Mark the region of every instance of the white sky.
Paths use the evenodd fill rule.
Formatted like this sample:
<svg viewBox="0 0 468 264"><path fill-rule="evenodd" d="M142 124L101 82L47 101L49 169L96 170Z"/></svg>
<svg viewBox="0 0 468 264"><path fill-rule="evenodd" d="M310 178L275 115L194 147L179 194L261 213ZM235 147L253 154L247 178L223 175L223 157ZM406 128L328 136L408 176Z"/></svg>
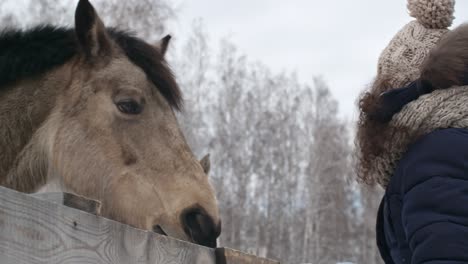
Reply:
<svg viewBox="0 0 468 264"><path fill-rule="evenodd" d="M189 29L193 19L202 18L213 44L223 37L228 37L251 59L261 61L276 71L289 70L296 70L301 81L310 82L313 76L320 75L324 77L339 102L342 115L349 118L354 118L356 114L355 107L356 98L375 75L378 56L398 30L412 19L406 9L406 0L281 0L177 0L180 6L179 20L174 29L179 34ZM457 0L454 27L468 20L468 0Z"/></svg>

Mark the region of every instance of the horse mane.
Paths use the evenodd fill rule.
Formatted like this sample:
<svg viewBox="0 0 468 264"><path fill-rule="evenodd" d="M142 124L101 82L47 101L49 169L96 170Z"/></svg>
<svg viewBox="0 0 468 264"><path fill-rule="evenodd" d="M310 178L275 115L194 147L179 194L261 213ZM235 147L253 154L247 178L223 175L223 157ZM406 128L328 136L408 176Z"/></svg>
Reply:
<svg viewBox="0 0 468 264"><path fill-rule="evenodd" d="M4 87L18 80L25 78L30 78L42 74L65 63L80 52L79 44L74 29L44 25L25 30L9 29L0 32L0 91ZM111 28L107 28L107 33L122 49L130 61L142 69L150 81L156 86L159 91L172 107L178 110L182 107L182 94L162 54L155 48L136 37L131 33Z"/></svg>

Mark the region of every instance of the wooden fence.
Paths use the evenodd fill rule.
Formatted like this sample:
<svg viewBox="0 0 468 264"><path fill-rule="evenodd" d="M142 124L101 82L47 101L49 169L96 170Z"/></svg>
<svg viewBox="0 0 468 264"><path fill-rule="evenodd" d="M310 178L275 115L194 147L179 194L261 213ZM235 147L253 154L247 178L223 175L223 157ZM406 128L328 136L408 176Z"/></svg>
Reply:
<svg viewBox="0 0 468 264"><path fill-rule="evenodd" d="M87 263L131 264L135 263L170 264L279 264L279 262L260 258L227 248L211 249L175 239L159 235L155 233L141 230L96 215L90 212L99 211L99 204L92 201L84 202L72 195L58 193L33 196L0 187L0 264L38 264Z"/></svg>

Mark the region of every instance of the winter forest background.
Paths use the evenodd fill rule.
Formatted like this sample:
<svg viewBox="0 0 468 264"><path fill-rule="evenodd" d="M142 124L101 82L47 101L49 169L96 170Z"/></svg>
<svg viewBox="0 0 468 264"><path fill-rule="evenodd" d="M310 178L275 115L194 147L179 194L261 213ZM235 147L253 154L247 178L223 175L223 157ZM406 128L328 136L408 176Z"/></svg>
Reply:
<svg viewBox="0 0 468 264"><path fill-rule="evenodd" d="M381 193L380 189L360 186L354 180L352 149L354 124L338 116L338 104L331 94L326 82L319 77L311 76L311 83L300 83L294 72L273 73L271 69L260 62L252 61L247 54L242 54L230 40L211 39L206 32L202 21L193 21L192 29L184 42L172 47L168 59L177 77L185 96L185 110L179 116L185 135L196 154L200 157L207 153L211 154L212 167L211 178L217 192L223 223L223 229L219 245L225 246L280 260L284 263L336 263L346 261L356 263L381 263L375 244L374 232L375 216ZM107 26L118 26L130 29L146 40L156 41L166 33L166 24L177 19L177 8L168 0L94 0L93 3ZM26 1L2 0L0 4L0 27L17 26L25 27L42 22L71 25L76 1L42 0ZM214 42L220 42L219 48L213 49ZM179 32L169 32L176 37Z"/></svg>

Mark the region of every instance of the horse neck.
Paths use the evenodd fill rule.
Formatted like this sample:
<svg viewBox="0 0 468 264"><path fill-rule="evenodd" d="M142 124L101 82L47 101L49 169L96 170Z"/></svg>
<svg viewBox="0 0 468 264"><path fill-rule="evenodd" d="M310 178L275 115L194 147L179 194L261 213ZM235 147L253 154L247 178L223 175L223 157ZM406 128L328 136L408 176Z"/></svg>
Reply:
<svg viewBox="0 0 468 264"><path fill-rule="evenodd" d="M8 87L0 87L0 131L0 185L20 191L25 192L32 192L45 183L47 175L47 165L46 156L40 146L38 146L38 132L45 122L51 113L56 101L58 93L65 84L64 80L56 77L60 75L61 69L57 69L52 73L47 73L33 79L21 80Z"/></svg>

